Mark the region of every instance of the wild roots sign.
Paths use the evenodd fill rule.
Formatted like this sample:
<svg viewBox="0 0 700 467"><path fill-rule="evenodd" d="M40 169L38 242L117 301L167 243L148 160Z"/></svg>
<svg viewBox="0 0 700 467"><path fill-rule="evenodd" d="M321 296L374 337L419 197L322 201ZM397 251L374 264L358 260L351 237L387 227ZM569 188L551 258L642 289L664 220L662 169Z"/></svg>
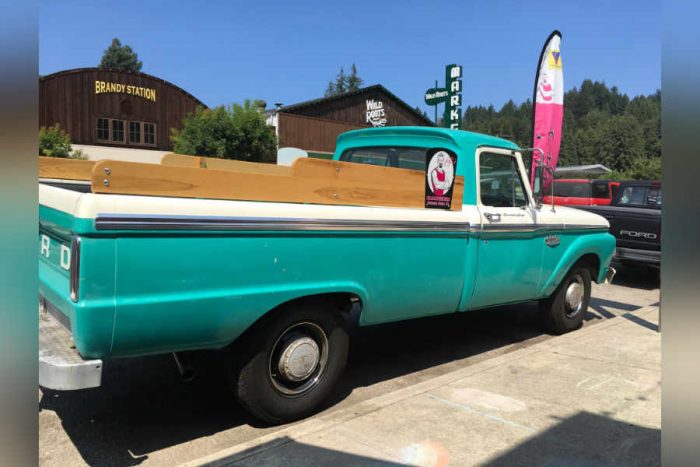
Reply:
<svg viewBox="0 0 700 467"><path fill-rule="evenodd" d="M436 124L437 122L437 105L444 102L445 106L443 117L443 125L448 128L457 129L461 128L461 112L462 98L461 94L462 88L462 68L460 65L453 64L446 66L445 88L438 87L436 82L436 86L427 90L423 99L427 105L435 106Z"/></svg>
<svg viewBox="0 0 700 467"><path fill-rule="evenodd" d="M387 120L383 102L379 100L372 99L368 99L366 102L366 123L370 123L373 127L381 127L386 126Z"/></svg>

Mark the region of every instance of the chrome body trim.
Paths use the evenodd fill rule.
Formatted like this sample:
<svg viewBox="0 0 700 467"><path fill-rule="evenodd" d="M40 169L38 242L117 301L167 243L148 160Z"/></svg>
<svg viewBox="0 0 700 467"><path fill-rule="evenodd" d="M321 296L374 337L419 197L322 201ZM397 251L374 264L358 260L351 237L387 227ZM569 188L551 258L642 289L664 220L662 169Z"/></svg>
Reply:
<svg viewBox="0 0 700 467"><path fill-rule="evenodd" d="M70 270L70 299L74 302L78 302L79 292L80 262L81 238L82 237L76 236L72 238L71 247Z"/></svg>
<svg viewBox="0 0 700 467"><path fill-rule="evenodd" d="M467 222L443 222L395 220L317 219L293 218L236 217L202 216L122 215L98 214L95 223L97 230L192 230L277 231L299 230L303 231L326 230L341 230L362 231L367 230L390 231L462 232L468 232L471 225Z"/></svg>
<svg viewBox="0 0 700 467"><path fill-rule="evenodd" d="M333 219L248 217L200 216L98 214L95 220L96 230L152 230L231 231L369 231L413 232L488 233L532 233L571 230L607 230L607 226L593 225L537 224L522 224L472 225L468 222L450 222L399 220Z"/></svg>
<svg viewBox="0 0 700 467"><path fill-rule="evenodd" d="M492 232L512 232L516 233L535 232L563 231L570 230L597 230L606 231L609 229L605 226L593 225L585 225L573 224L569 225L563 224L502 224L496 225L484 224L482 230L482 231L491 233Z"/></svg>

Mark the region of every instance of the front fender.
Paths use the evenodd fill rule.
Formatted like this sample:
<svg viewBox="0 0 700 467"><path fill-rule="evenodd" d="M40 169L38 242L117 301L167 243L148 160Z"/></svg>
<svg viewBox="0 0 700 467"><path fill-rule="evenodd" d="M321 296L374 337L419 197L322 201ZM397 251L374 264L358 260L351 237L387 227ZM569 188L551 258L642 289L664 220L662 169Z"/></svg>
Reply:
<svg viewBox="0 0 700 467"><path fill-rule="evenodd" d="M576 238L567 246L566 250L549 276L544 282L541 291L541 296L546 297L551 295L575 263L585 255L590 254L596 255L599 261L599 268L594 279L597 283L601 283L605 280L606 272L614 253L616 242L615 237L607 232L594 233L582 235Z"/></svg>

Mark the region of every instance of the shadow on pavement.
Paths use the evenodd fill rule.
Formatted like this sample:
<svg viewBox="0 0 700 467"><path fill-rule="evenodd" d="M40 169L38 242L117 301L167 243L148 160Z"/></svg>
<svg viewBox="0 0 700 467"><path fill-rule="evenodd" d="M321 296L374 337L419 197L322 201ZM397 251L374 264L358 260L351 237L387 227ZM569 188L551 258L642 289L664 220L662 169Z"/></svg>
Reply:
<svg viewBox="0 0 700 467"><path fill-rule="evenodd" d="M642 326L653 331L658 332L660 327L655 323L650 322L638 316L634 315L630 313L626 313L622 316L626 319Z"/></svg>
<svg viewBox="0 0 700 467"><path fill-rule="evenodd" d="M661 436L660 430L648 428L620 421L601 415L585 412L580 412L573 416L562 420L556 425L484 464L491 467L535 465L548 466L588 466L619 465L652 466L660 466Z"/></svg>
<svg viewBox="0 0 700 467"><path fill-rule="evenodd" d="M198 377L190 383L181 382L171 355L112 361L105 364L102 387L85 391L57 392L42 389L40 410L55 410L65 431L86 463L90 465L138 465L148 458L149 453L245 425L270 431L275 428L262 426L238 406L227 386L224 369L224 353L206 352L196 356ZM540 329L536 302L521 304L363 328L352 338L349 362L344 376L324 408L332 407L346 399L355 389L407 375L411 375L391 384L393 390L443 374L464 365L467 358L470 364L490 357L493 352L513 344L516 348L531 345L550 337ZM585 320L601 320L600 316L587 313ZM616 308L627 304L615 303ZM604 318L616 316L609 313Z"/></svg>
<svg viewBox="0 0 700 467"><path fill-rule="evenodd" d="M213 463L207 464L202 464L202 467L210 467L230 465L251 466L270 465L279 466L283 465L292 466L338 466L367 467L397 467L410 465L384 460L298 442L286 436L284 436L231 456L220 459Z"/></svg>

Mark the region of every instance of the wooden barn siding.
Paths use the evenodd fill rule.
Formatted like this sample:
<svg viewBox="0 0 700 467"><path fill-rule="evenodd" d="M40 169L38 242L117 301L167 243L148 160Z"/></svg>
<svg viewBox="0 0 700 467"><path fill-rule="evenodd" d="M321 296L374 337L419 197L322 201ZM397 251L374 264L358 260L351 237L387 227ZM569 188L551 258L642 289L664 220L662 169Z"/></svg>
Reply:
<svg viewBox="0 0 700 467"><path fill-rule="evenodd" d="M334 152L335 148L336 139L341 133L360 128L364 128L364 126L355 125L328 120L284 113L278 113L278 129L279 147L295 147L311 151L330 152Z"/></svg>
<svg viewBox="0 0 700 467"><path fill-rule="evenodd" d="M95 139L95 118L102 117L156 123L156 146L114 144L120 146L168 150L172 148L169 138L171 128L181 128L182 118L188 113L193 111L199 103L194 99L176 88L157 80L144 76L125 73L96 70L90 70L73 73L66 73L40 80L39 92L40 108L40 126L49 126L59 123L70 135L73 142L80 144L103 144ZM113 93L95 94L95 81L103 81L156 89L156 102L137 96L124 93ZM131 114L122 113L121 104L124 100L131 103ZM125 124L125 132L128 132L128 124Z"/></svg>
<svg viewBox="0 0 700 467"><path fill-rule="evenodd" d="M366 120L367 105L366 101L371 99L383 101L388 126L402 126L411 125L426 126L425 121L420 119L390 96L379 90L368 93L364 93L334 100L328 102L292 110L292 113L364 126L372 126Z"/></svg>

